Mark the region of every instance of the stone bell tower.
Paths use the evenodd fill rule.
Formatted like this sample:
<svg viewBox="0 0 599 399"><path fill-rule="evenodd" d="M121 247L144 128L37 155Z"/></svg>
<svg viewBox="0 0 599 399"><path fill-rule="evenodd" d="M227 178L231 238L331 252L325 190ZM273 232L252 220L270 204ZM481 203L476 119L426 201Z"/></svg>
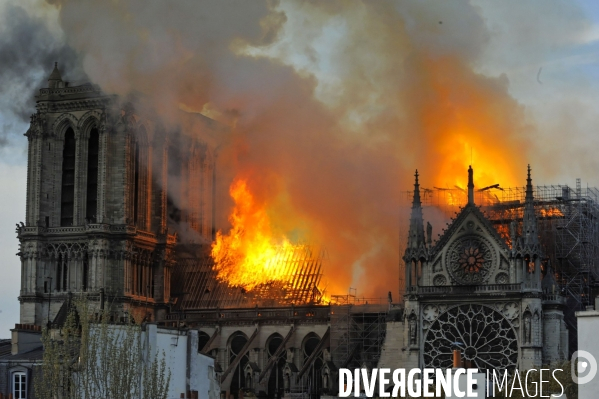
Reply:
<svg viewBox="0 0 599 399"><path fill-rule="evenodd" d="M31 123L26 135L28 139L27 201L25 221L17 225L21 259L20 320L22 324L45 325L53 320L69 294L85 294L93 301L99 301L101 295L122 317L125 311L139 319L153 320L163 318L170 301L170 275L178 242L176 232L184 230L197 241L210 242L213 232L214 144L200 134L189 135L179 130L167 130L150 114L135 111L135 103L123 101L116 96L103 93L98 86L87 84L72 86L63 80L56 64L48 80L48 87L41 89L36 97L36 112L31 117Z"/></svg>

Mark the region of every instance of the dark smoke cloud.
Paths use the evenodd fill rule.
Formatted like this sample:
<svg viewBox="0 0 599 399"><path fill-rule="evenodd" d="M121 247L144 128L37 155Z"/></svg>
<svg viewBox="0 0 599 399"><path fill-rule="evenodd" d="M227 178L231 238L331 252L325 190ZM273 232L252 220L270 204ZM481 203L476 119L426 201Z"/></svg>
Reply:
<svg viewBox="0 0 599 399"><path fill-rule="evenodd" d="M55 63L59 61L63 79L85 80L87 78L78 60L77 53L50 31L46 20L31 15L24 9L17 5L7 3L0 11L0 85L2 92L0 99L0 108L5 119L11 119L15 117L22 122L28 122L32 111L33 98L39 88L48 86L46 81ZM10 129L3 129L3 135L0 139L0 146L8 144L12 136L24 133L22 132L9 132Z"/></svg>
<svg viewBox="0 0 599 399"><path fill-rule="evenodd" d="M477 183L523 184L533 122L528 119L524 108L510 94L510 81L504 74L484 75L477 70L492 33L478 7L467 1L440 2L344 1L269 2L249 1L181 1L173 3L153 1L83 2L56 1L60 6L60 20L68 45L80 53L86 74L108 92L126 95L135 90L144 94L165 119L176 122L179 108L206 112L231 125L231 134L220 150L220 183L227 186L234 177L246 179L258 203L263 204L281 232L321 243L329 249L331 290L337 294L356 284L362 294L381 296L398 287L400 191L411 187L414 168L421 168L423 185L462 186L473 146ZM218 204L227 211L224 198Z"/></svg>

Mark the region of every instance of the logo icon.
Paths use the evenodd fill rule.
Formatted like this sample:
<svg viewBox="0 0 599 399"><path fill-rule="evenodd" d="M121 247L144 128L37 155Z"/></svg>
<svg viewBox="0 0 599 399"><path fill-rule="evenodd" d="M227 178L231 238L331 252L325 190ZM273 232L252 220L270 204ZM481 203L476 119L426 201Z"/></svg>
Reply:
<svg viewBox="0 0 599 399"><path fill-rule="evenodd" d="M580 385L585 384L589 382L594 378L597 373L598 367L597 362L595 358L592 354L588 352L583 350L579 350L574 353L571 360L571 375L574 382Z"/></svg>

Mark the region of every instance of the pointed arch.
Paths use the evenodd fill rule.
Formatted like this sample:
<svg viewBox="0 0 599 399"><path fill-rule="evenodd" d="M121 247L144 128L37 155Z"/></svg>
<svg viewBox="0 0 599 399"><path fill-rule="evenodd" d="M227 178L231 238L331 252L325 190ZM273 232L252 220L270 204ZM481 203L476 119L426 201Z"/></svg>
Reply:
<svg viewBox="0 0 599 399"><path fill-rule="evenodd" d="M79 119L74 115L70 113L62 113L54 122L52 126L51 132L56 138L60 140L64 140L65 134L68 128L72 128L74 133L78 132L77 127L79 123Z"/></svg>
<svg viewBox="0 0 599 399"><path fill-rule="evenodd" d="M79 137L85 139L89 137L90 132L93 128L100 129L100 122L102 119L102 113L98 110L92 110L87 112L82 116L79 119L77 123L77 130L79 133Z"/></svg>
<svg viewBox="0 0 599 399"><path fill-rule="evenodd" d="M245 366L249 361L248 353L245 353L239 362L233 373L230 386L230 392L234 398L239 398L239 390L245 387L245 375L244 370ZM231 364L240 353L248 340L248 336L239 330L230 335L227 344L227 363Z"/></svg>

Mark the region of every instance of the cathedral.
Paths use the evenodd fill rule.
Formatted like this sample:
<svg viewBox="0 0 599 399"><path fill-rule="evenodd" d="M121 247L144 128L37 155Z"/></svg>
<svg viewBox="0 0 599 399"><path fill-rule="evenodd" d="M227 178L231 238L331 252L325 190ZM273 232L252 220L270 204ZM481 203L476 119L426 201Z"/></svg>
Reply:
<svg viewBox="0 0 599 399"><path fill-rule="evenodd" d="M473 169L468 170L468 202L437 241L432 239L432 226L424 220L417 172L405 255L405 292L399 303L387 302L359 302L351 295L338 295L328 304L313 300L318 284L306 285L309 295L287 291L284 298L260 298L281 290L279 286L253 294L217 281L207 250L215 237L217 158L219 139L228 130L205 116L181 111L179 126L165 126L140 99L130 100L103 93L95 84L69 85L55 66L48 80L48 87L40 89L27 135L28 142L27 199L25 220L17 225L21 265L20 322L13 331L13 337L29 337L30 348L42 351L32 336L46 326L55 326L72 295L85 295L98 306L111 305L115 324L133 319L177 331L191 331L199 337L198 351L215 359L215 368L223 397L236 398L248 390L265 399L307 393L311 398L336 394L339 367L451 368L453 348L461 348L464 359L480 369L530 368L562 361L569 356L568 333L564 319L565 300L544 260L543 247L540 241L530 169L520 216L512 221L507 235L501 235L474 200ZM320 270L317 259L294 257L293 261ZM19 343L13 342L13 356L20 356Z"/></svg>
<svg viewBox="0 0 599 399"><path fill-rule="evenodd" d="M21 264L20 321L14 328L11 355L0 354L0 378L0 395L11 392L12 375L31 390L34 365L42 360L40 333L43 327L59 328L71 298L85 296L95 308L109 306L113 323L136 322L156 324L166 332L199 335L198 352L216 359L215 371L223 397L239 397L243 389L274 399L292 391L333 392L336 369L330 351L330 307L309 301L312 295L287 293L287 302L266 301L256 302L263 294L276 291L278 287L251 295L238 287L229 287L216 280L208 252L215 235L217 148L227 128L204 116L181 111L178 126L166 126L140 98L129 99L107 94L93 84L73 86L63 79L56 64L46 87L39 90L29 129L25 134L28 140L26 219L16 226ZM316 260L305 258L304 262L316 269ZM304 284L309 292L315 285Z"/></svg>
<svg viewBox="0 0 599 399"><path fill-rule="evenodd" d="M460 349L464 359L480 369L527 369L555 363L569 358L568 333L564 319L565 300L557 288L551 270L542 270L543 251L539 240L530 166L528 172L520 235L515 220L511 221L509 241L504 239L474 202L473 169L468 169L468 201L433 246L432 239L432 227L428 223L425 232L418 176L416 172L408 241L404 256L406 289L403 330L403 367L451 368L453 349Z"/></svg>

